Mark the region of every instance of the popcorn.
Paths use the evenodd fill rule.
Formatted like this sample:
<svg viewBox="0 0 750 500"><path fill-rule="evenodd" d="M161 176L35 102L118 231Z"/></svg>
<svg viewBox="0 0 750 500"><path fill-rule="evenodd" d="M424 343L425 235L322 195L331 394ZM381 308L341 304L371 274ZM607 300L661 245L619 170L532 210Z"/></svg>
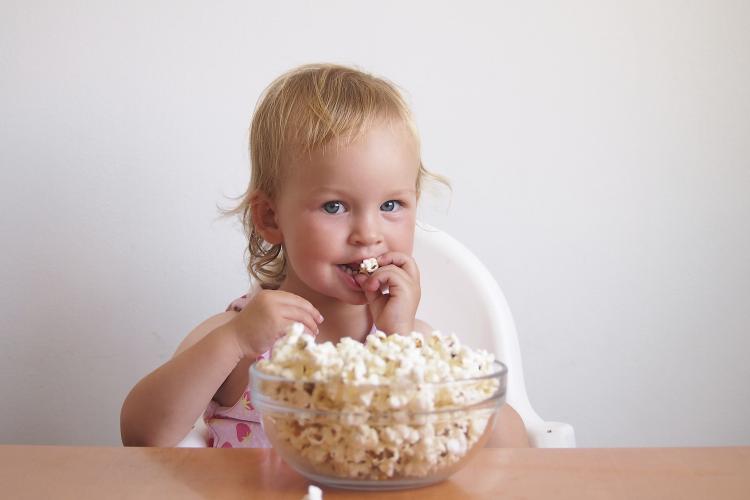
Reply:
<svg viewBox="0 0 750 500"><path fill-rule="evenodd" d="M316 486L310 484L308 488L308 493L301 500L322 500L323 496L322 494L322 490Z"/></svg>
<svg viewBox="0 0 750 500"><path fill-rule="evenodd" d="M425 336L417 331L405 336L389 335L379 331L367 336L363 344L345 336L335 346L330 342L318 344L296 324L274 346L269 360L259 360L255 368L263 374L282 377L289 380L262 379L253 389L261 396L298 410L263 412L264 428L276 446L286 447L295 459L305 461L319 474L362 479L391 479L399 477L423 477L456 464L468 453L485 433L496 408L494 404L482 405L504 390L497 377L476 378L494 373L494 356L483 350L473 350L461 345L455 335L445 336L437 331ZM320 411L335 412L333 417ZM474 405L470 411L464 408Z"/></svg>
<svg viewBox="0 0 750 500"><path fill-rule="evenodd" d="M368 258L363 260L361 264L360 263L359 273L364 274L371 274L380 267L376 258Z"/></svg>

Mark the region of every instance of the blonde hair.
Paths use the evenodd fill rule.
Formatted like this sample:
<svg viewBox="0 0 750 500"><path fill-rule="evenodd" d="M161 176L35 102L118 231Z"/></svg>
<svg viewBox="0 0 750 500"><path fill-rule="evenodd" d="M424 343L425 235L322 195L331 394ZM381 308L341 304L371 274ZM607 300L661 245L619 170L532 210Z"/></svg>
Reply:
<svg viewBox="0 0 750 500"><path fill-rule="evenodd" d="M408 106L398 89L393 83L351 67L332 64L308 64L293 69L276 78L261 94L251 122L249 148L251 163L251 177L249 185L238 206L226 213L240 215L248 241L248 273L266 288L277 288L283 280L286 272L286 262L282 245L271 245L262 238L253 224L251 206L254 192L261 191L273 200L278 193L282 174L282 166L292 154L309 154L324 148L335 139L341 139L344 146L353 142L377 120L403 123L411 133L419 151L419 136ZM419 196L424 178L431 178L448 185L443 177L430 173L420 161L416 189Z"/></svg>

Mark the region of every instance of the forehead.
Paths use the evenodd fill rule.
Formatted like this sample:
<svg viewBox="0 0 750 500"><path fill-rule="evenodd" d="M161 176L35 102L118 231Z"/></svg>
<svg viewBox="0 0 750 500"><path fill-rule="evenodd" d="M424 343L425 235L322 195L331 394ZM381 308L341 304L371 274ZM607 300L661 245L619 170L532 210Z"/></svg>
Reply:
<svg viewBox="0 0 750 500"><path fill-rule="evenodd" d="M283 185L290 187L296 186L305 190L329 186L336 187L340 184L353 185L365 185L387 189L400 189L415 188L420 163L418 143L409 129L401 123L386 123L380 122L366 129L356 139L338 138L309 154L300 154L286 165Z"/></svg>

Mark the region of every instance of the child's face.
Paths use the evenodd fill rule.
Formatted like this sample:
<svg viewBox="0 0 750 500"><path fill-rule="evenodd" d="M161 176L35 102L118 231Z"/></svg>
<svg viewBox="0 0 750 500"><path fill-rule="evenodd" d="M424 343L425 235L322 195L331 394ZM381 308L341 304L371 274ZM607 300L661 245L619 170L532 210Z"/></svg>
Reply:
<svg viewBox="0 0 750 500"><path fill-rule="evenodd" d="M417 203L416 183L420 158L414 140L404 126L381 124L372 127L355 142L337 150L335 144L329 147L325 155L319 152L285 165L286 175L276 201L276 215L287 259L287 277L285 283L312 299L317 295L334 298L349 304L365 304L364 295L352 277L342 266L361 262L364 258L377 257L391 250L411 255L414 235Z"/></svg>

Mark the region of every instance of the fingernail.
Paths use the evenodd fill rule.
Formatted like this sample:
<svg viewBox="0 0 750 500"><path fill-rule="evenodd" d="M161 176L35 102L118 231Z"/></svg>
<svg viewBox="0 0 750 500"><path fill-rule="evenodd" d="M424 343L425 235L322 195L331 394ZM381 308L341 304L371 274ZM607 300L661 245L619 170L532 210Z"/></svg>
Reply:
<svg viewBox="0 0 750 500"><path fill-rule="evenodd" d="M324 321L324 317L323 316L319 314L318 317L318 323L322 323Z"/></svg>

